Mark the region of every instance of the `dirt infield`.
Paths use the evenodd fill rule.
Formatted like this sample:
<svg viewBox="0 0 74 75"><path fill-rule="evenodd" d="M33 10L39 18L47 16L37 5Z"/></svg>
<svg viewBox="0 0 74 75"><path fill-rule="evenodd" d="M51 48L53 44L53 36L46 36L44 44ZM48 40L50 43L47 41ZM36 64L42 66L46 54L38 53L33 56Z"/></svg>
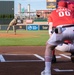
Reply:
<svg viewBox="0 0 74 75"><path fill-rule="evenodd" d="M40 75L41 71L44 70L44 58L45 46L0 46L0 75ZM74 75L74 63L71 62L71 60L70 55L72 54L64 52L56 51L57 61L58 62L54 64L53 62L52 67L52 75L67 75L65 74L70 75ZM17 35L14 35L14 33L10 34L12 33L0 33L0 37L5 38L3 37L8 38L13 38L11 37L15 38L19 37L17 38L24 37L24 38L31 37L38 37L37 35L28 33L27 35L27 33L23 34L17 33Z"/></svg>
<svg viewBox="0 0 74 75"><path fill-rule="evenodd" d="M35 46L37 47L33 46L3 46L5 47L0 47L0 54L4 56L3 57L7 60L11 60L8 62L0 62L0 75L40 75L40 73L43 69L44 65L44 61L34 61L35 60L39 60L35 57L30 55L36 54L40 54L42 56L43 53L44 55L44 48L46 47L40 46ZM25 57L21 56L23 57L18 56L18 54L23 55L21 54L26 55L28 55L26 57L24 56ZM17 58L18 60L25 59L21 61L17 61L16 63ZM30 61L31 59L32 61ZM17 56L14 56L15 55Z"/></svg>
<svg viewBox="0 0 74 75"><path fill-rule="evenodd" d="M45 46L5 46L3 47L4 46L0 47L0 61L2 61L1 60L5 62L1 62L0 63L0 75L40 75L41 72L44 68L44 61L38 57L34 56L37 54L37 55L42 57L43 58L44 58ZM66 53L58 51L56 51L56 55L58 56L57 61L57 63L53 64L52 65L52 75L67 75L65 74L70 75L74 75L74 63L71 62L71 60L63 56L60 55L63 54L67 56L67 57L70 56L70 53ZM4 59L5 60L2 60L2 56Z"/></svg>
<svg viewBox="0 0 74 75"><path fill-rule="evenodd" d="M19 38L24 37L22 38L33 37L38 37L38 36L34 34L36 33L32 34L34 33L26 33L24 34L16 33L16 36L15 33L0 33L0 37L3 38Z"/></svg>

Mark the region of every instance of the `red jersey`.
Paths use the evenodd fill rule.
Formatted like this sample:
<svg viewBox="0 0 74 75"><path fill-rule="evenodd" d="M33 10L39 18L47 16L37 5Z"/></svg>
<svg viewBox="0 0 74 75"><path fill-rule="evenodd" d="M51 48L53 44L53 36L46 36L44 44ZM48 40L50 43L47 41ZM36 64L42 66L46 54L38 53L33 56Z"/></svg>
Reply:
<svg viewBox="0 0 74 75"><path fill-rule="evenodd" d="M52 11L48 19L48 23L51 22L53 22L53 27L55 27L59 25L72 24L73 24L72 18L71 15L71 11L68 9L63 7L61 8L57 8L56 10Z"/></svg>

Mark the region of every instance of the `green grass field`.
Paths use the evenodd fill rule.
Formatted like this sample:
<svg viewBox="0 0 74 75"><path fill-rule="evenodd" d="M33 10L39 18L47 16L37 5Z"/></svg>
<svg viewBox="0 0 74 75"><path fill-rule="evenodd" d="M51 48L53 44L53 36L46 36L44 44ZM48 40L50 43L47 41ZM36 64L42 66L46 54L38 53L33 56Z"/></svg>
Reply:
<svg viewBox="0 0 74 75"><path fill-rule="evenodd" d="M15 36L13 31L9 31L9 33L7 34L6 31L0 31L0 34L3 35L5 34L6 36L3 37L0 37L0 46L45 46L46 42L48 39L49 38L48 31L47 30L38 30L38 31L17 30L16 35ZM11 37L8 37L10 34L12 35ZM14 35L14 37L12 37ZM21 35L23 35L23 37ZM20 35L20 38L19 35ZM16 37L15 37L16 36Z"/></svg>

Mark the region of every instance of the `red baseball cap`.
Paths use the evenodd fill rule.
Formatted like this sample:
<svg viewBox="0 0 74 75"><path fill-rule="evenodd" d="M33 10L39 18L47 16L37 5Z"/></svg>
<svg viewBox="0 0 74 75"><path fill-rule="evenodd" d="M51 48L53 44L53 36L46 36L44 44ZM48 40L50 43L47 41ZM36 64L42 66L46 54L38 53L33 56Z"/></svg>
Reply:
<svg viewBox="0 0 74 75"><path fill-rule="evenodd" d="M67 7L67 2L65 1L59 1L58 4L58 6L65 7Z"/></svg>

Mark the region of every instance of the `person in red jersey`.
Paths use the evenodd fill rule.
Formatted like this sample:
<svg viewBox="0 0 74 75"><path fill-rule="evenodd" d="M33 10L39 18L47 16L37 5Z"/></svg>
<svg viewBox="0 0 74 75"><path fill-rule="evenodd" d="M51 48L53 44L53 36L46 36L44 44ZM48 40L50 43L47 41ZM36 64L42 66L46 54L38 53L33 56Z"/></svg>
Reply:
<svg viewBox="0 0 74 75"><path fill-rule="evenodd" d="M56 49L61 51L65 51L67 48L67 50L72 49L74 49L72 42L69 40L65 40L63 44L61 46L57 46ZM71 15L73 22L74 25L74 1L70 0L69 2L68 0L68 8L71 12ZM74 52L71 52L71 61L74 62ZM54 57L53 60L54 58L53 62L56 62ZM53 50L53 52L53 57L55 54ZM71 47L72 47L72 48L71 49Z"/></svg>
<svg viewBox="0 0 74 75"><path fill-rule="evenodd" d="M74 52L74 46L73 41L74 43L73 39L74 41L74 30L73 19L71 15L71 11L67 8L66 9L67 5L67 2L63 1L59 1L58 4L58 8L56 10L52 11L48 19L49 27L49 34L52 35L49 39L48 40L46 44L45 55L45 65L44 69L41 73L41 75L51 75L51 69L52 55L52 50L56 50L55 49L58 45L62 45L65 39L66 40L71 40L72 44L73 45L68 44L71 46L66 45L68 46L65 45L64 48L65 46L65 50L63 51L70 52ZM55 28L54 31L54 33L53 34L50 32L54 29L53 28Z"/></svg>
<svg viewBox="0 0 74 75"><path fill-rule="evenodd" d="M66 6L71 12L72 19L73 18L74 18L74 1L70 1L72 0L68 1L67 2L68 5ZM70 43L71 45L71 41L69 40L65 40L63 44L64 45L58 46L55 48L58 50L63 50L64 52L65 48L65 44L66 44L66 48ZM52 63L56 63L56 59L55 50L53 50L52 53ZM74 57L74 54L74 53L71 53L71 59L71 61L74 62L73 60L74 58L73 58L72 57L73 57ZM73 23L74 23L74 19L73 19ZM69 48L69 47L68 46L68 48Z"/></svg>

